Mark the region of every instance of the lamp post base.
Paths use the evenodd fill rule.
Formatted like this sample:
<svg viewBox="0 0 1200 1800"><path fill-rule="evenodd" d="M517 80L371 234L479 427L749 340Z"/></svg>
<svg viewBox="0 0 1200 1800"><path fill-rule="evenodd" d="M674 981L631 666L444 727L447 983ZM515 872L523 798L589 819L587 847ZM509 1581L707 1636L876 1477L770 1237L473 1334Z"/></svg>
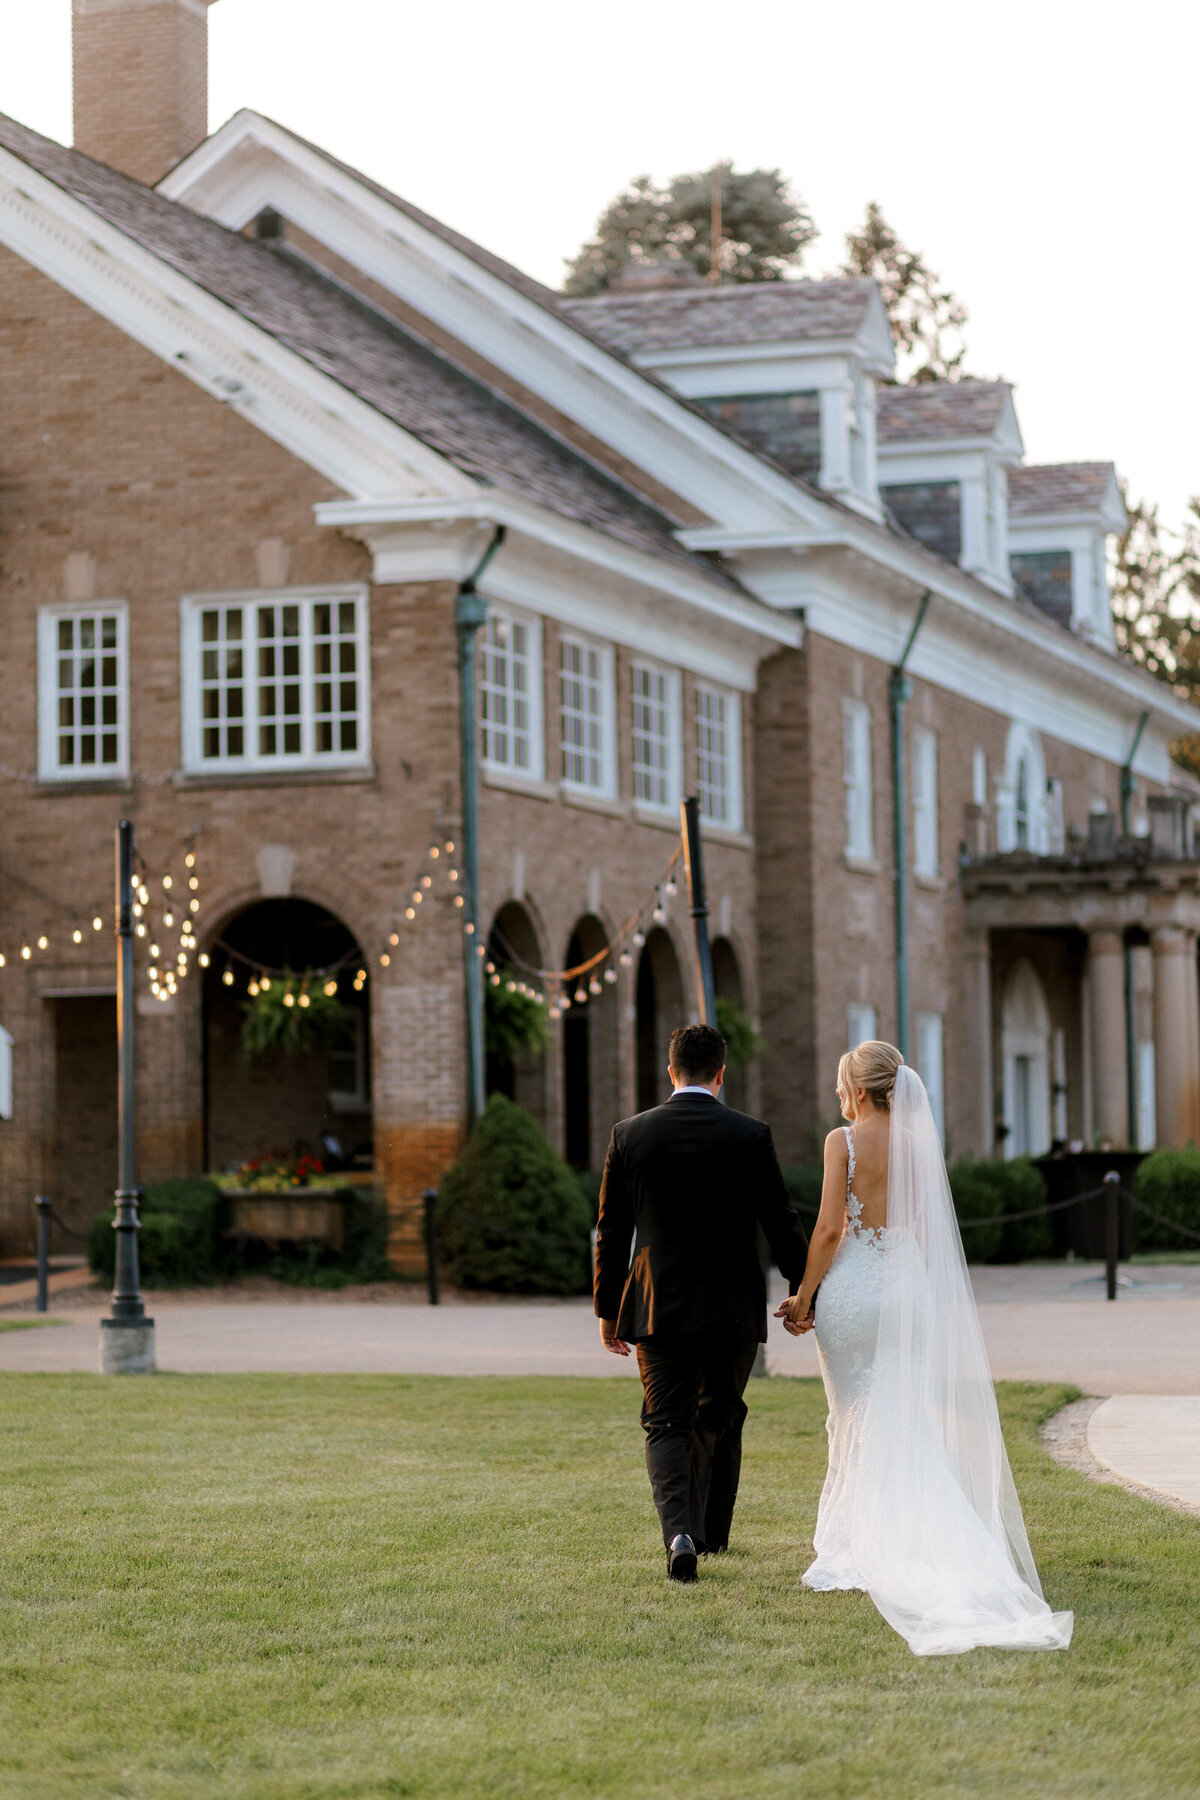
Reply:
<svg viewBox="0 0 1200 1800"><path fill-rule="evenodd" d="M105 1318L100 1321L100 1373L105 1374L141 1374L154 1373L156 1368L154 1320L149 1318L129 1319Z"/></svg>

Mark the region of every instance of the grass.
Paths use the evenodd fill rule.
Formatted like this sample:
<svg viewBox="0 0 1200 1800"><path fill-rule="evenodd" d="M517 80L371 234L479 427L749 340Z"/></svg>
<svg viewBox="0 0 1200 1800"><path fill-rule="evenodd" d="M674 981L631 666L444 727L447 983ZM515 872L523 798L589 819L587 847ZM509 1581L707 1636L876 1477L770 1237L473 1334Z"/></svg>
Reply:
<svg viewBox="0 0 1200 1800"><path fill-rule="evenodd" d="M14 1331L61 1325L65 1324L69 1321L59 1318L20 1318L16 1319L0 1319L0 1333Z"/></svg>
<svg viewBox="0 0 1200 1800"><path fill-rule="evenodd" d="M800 1586L824 1461L823 1396L814 1381L754 1382L734 1553L705 1565L696 1588L667 1585L641 1460L634 1384L625 1381L264 1376L127 1378L0 1374L0 1793L4 1800L450 1800L796 1800L957 1800L1025 1796L1179 1800L1200 1790L1196 1700L1200 1531L1196 1521L1052 1465L1037 1445L1036 1428L1073 1390L1008 1384L1001 1393L1010 1446L1047 1595L1078 1614L1069 1652L914 1659L861 1595L811 1595Z"/></svg>

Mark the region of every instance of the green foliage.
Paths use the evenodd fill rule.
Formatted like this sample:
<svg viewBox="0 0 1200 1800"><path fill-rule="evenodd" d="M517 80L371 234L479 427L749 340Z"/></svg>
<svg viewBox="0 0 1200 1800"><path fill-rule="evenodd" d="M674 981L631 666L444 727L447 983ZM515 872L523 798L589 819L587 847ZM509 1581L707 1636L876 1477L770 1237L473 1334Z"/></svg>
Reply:
<svg viewBox="0 0 1200 1800"><path fill-rule="evenodd" d="M806 245L817 235L807 209L778 170L759 169L739 173L726 161L709 170L678 174L664 186L656 186L647 175L639 177L603 210L592 237L569 264L564 292L577 297L605 291L619 270L634 263L674 262L686 264L696 276L708 278L712 259L713 184L719 180L721 192L721 235L719 258L722 280L740 282L780 279L798 269Z"/></svg>
<svg viewBox="0 0 1200 1800"><path fill-rule="evenodd" d="M964 1159L952 1164L948 1171L951 1190L960 1225L969 1227L963 1231L964 1248L969 1261L1007 1263L1050 1255L1053 1243L1047 1216L1006 1224L1006 1216L1045 1206L1048 1192L1042 1174L1028 1158L1007 1159Z"/></svg>
<svg viewBox="0 0 1200 1800"><path fill-rule="evenodd" d="M599 1199L603 1177L601 1172L590 1170L574 1170L574 1175L587 1207L591 1227L595 1227L599 1212Z"/></svg>
<svg viewBox="0 0 1200 1800"><path fill-rule="evenodd" d="M1147 1156L1138 1167L1135 1188L1136 1198L1160 1214L1194 1232L1200 1232L1200 1150L1192 1143L1185 1148L1159 1150ZM1149 1249L1184 1251L1197 1249L1196 1241L1134 1209L1134 1252Z"/></svg>
<svg viewBox="0 0 1200 1800"><path fill-rule="evenodd" d="M510 1065L515 1064L522 1055L542 1051L547 1041L546 1010L533 994L519 992L518 979L511 971L497 967L498 985L489 980L485 988L485 1049L488 1057Z"/></svg>
<svg viewBox="0 0 1200 1800"><path fill-rule="evenodd" d="M440 1191L440 1238L447 1274L462 1286L520 1293L569 1294L586 1290L590 1278L590 1208L574 1175L555 1153L532 1118L503 1095L493 1094L455 1165L444 1176Z"/></svg>
<svg viewBox="0 0 1200 1800"><path fill-rule="evenodd" d="M1119 650L1188 700L1200 703L1200 496L1189 500L1182 532L1172 532L1160 522L1158 508L1145 501L1135 501L1122 489L1130 524L1117 544L1110 572L1114 629ZM1172 749L1177 764L1200 776L1200 732L1178 740Z"/></svg>
<svg viewBox="0 0 1200 1800"><path fill-rule="evenodd" d="M218 1279L227 1253L222 1235L228 1222L228 1202L213 1182L203 1179L176 1179L148 1185L140 1209L139 1258L142 1280L147 1284L161 1287L208 1284ZM115 1271L114 1208L110 1207L94 1219L88 1233L87 1254L90 1269L106 1281L112 1281Z"/></svg>
<svg viewBox="0 0 1200 1800"><path fill-rule="evenodd" d="M286 974L243 1002L242 1053L250 1061L277 1049L290 1056L332 1046L344 1025L347 1011L335 995L326 995L319 978L310 971L303 975Z"/></svg>
<svg viewBox="0 0 1200 1800"><path fill-rule="evenodd" d="M926 382L961 378L965 349L963 334L968 315L962 303L947 289L941 287L939 277L927 266L921 253L907 250L887 221L878 203L869 202L861 229L846 237L846 257L841 274L872 277L878 282L907 381Z"/></svg>
<svg viewBox="0 0 1200 1800"><path fill-rule="evenodd" d="M782 1173L792 1202L799 1212L805 1231L810 1234L820 1207L824 1171L821 1163L784 1166Z"/></svg>
<svg viewBox="0 0 1200 1800"><path fill-rule="evenodd" d="M765 1041L756 1029L749 1013L739 1001L718 996L716 1000L716 1024L727 1045L727 1065L730 1071L742 1070L764 1053L767 1047Z"/></svg>

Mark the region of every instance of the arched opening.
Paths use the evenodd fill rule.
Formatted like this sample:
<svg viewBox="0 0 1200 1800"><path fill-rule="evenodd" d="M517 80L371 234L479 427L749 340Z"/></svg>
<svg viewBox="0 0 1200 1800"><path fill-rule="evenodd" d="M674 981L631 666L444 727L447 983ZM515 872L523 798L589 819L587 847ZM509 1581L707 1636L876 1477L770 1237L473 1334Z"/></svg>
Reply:
<svg viewBox="0 0 1200 1800"><path fill-rule="evenodd" d="M567 985L571 1004L563 1019L564 1148L567 1162L577 1168L601 1169L611 1129L619 1114L618 1030L619 1020L616 985L604 981L604 965ZM604 925L592 914L579 919L569 939L564 967L575 968L603 950L608 940ZM583 1001L573 997L582 990Z"/></svg>
<svg viewBox="0 0 1200 1800"><path fill-rule="evenodd" d="M1024 725L1014 724L1010 729L1006 746L1004 779L998 789L997 846L1000 851L1025 850L1044 855L1048 846L1045 763L1039 736Z"/></svg>
<svg viewBox="0 0 1200 1800"><path fill-rule="evenodd" d="M360 953L355 936L341 920L321 906L300 898L258 901L227 923L210 949L211 963L204 976L205 1118L205 1165L213 1170L236 1169L245 1162L273 1152L317 1155L329 1168L370 1166L372 1159L369 985L355 986ZM336 981L336 999L342 1010L340 1026L292 1051L274 1047L248 1059L242 1044L248 1006L262 1004L282 986L278 971L294 973L294 991L307 974L314 993ZM266 970L271 986L256 999L249 991Z"/></svg>
<svg viewBox="0 0 1200 1800"><path fill-rule="evenodd" d="M546 1059L544 1049L523 1048L512 1052L497 1047L494 1040L487 1051L486 1082L488 1094L498 1092L513 1100L531 1115L544 1129L546 1124ZM529 970L543 966L543 958L535 924L526 907L515 901L508 901L499 911L494 919L487 943L487 962L498 974L511 969L518 980L527 980Z"/></svg>
<svg viewBox="0 0 1200 1800"><path fill-rule="evenodd" d="M638 1110L646 1110L669 1097L670 1083L667 1068L671 1033L677 1026L686 1022L681 974L674 946L668 932L657 926L648 935L639 960L636 991L636 1085Z"/></svg>
<svg viewBox="0 0 1200 1800"><path fill-rule="evenodd" d="M729 938L719 937L713 942L711 951L715 992L718 1002L725 1002L741 1014L744 1008L743 986L737 956ZM747 1102L747 1071L744 1066L727 1068L725 1097L728 1104L738 1110L745 1110Z"/></svg>
<svg viewBox="0 0 1200 1800"><path fill-rule="evenodd" d="M1050 1070L1051 1023L1050 1011L1042 981L1030 961L1024 958L1014 964L1005 984L1002 1014L1002 1031L1004 1128L1003 1148L1005 1158L1042 1154L1049 1148L1051 1137Z"/></svg>

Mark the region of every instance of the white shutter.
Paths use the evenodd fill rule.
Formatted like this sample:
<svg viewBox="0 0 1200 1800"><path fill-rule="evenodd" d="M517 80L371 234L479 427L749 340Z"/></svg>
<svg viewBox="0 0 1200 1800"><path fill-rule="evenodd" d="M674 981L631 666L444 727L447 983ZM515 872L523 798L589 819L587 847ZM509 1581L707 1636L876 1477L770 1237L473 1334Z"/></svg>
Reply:
<svg viewBox="0 0 1200 1800"><path fill-rule="evenodd" d="M844 736L843 743L846 814L846 852L864 860L873 854L870 713L866 703L856 700L844 700L843 705Z"/></svg>
<svg viewBox="0 0 1200 1800"><path fill-rule="evenodd" d="M914 868L917 875L936 878L939 869L937 766L937 735L929 728L918 728L913 734L913 806L914 828Z"/></svg>

